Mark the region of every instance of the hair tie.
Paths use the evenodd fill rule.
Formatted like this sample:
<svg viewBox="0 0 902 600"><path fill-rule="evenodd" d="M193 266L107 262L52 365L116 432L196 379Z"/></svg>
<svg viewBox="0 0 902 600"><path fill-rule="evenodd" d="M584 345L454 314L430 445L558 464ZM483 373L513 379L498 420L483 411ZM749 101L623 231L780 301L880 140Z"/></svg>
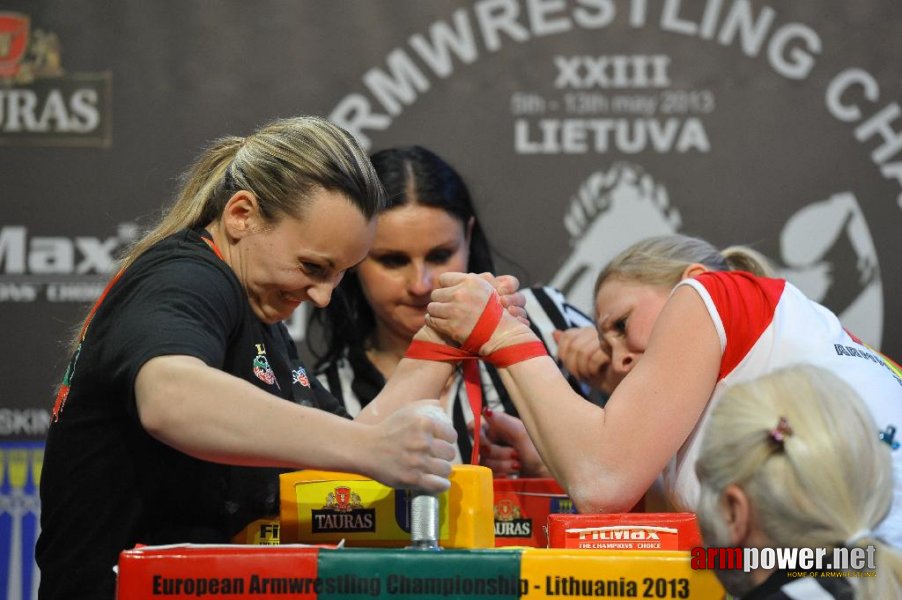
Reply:
<svg viewBox="0 0 902 600"><path fill-rule="evenodd" d="M855 545L862 540L868 538L873 538L874 534L872 530L867 528L859 530L847 538L844 544L845 547L851 547Z"/></svg>
<svg viewBox="0 0 902 600"><path fill-rule="evenodd" d="M781 447L783 447L787 436L792 435L793 431L785 417L781 416L777 424L769 433L769 435L772 441Z"/></svg>

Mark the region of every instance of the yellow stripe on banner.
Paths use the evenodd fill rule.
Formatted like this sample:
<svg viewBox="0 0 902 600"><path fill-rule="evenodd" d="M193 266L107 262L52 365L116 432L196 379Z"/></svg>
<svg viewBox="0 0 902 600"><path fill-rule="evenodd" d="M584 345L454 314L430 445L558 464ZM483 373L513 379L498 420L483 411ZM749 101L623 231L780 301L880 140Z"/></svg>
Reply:
<svg viewBox="0 0 902 600"><path fill-rule="evenodd" d="M683 551L630 551L608 550L534 549L525 549L521 561L521 578L528 584L530 598L649 598L717 600L725 597L725 592L712 571L695 571L690 568L690 553Z"/></svg>

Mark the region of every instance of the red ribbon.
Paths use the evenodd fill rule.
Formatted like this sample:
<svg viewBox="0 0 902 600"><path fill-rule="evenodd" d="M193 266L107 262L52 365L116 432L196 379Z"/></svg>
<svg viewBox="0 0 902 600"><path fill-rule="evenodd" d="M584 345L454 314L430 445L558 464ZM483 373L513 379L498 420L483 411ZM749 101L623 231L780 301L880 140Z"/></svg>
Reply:
<svg viewBox="0 0 902 600"><path fill-rule="evenodd" d="M462 366L465 385L471 409L474 416L474 441L470 464L478 464L481 428L482 394L478 362L479 358L478 351L490 338L500 321L504 311L497 293L494 290L474 328L459 349L436 343L414 340L409 346L405 354L406 358L447 362L464 361ZM486 362L500 368L504 368L531 358L547 355L547 351L541 340L508 346L481 358Z"/></svg>

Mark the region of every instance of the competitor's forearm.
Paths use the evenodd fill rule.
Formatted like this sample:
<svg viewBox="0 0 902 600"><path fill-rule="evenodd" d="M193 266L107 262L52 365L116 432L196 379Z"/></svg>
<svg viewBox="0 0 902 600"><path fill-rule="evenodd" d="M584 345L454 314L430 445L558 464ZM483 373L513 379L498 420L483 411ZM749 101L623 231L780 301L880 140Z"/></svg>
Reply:
<svg viewBox="0 0 902 600"><path fill-rule="evenodd" d="M201 360L188 356L161 356L147 362L139 373L134 386L140 423L151 436L189 455L209 461L252 466L278 466L301 468L316 465L320 468L339 470L360 469L366 457L355 455L364 453L333 443L337 439L354 439L359 441L358 447L367 445L368 427L317 409L299 406L272 395L243 380L207 366Z"/></svg>
<svg viewBox="0 0 902 600"><path fill-rule="evenodd" d="M606 458L604 434L605 411L574 392L550 357L538 357L499 370L505 385L545 464L583 512L628 510L641 494L628 485L628 465L612 464Z"/></svg>
<svg viewBox="0 0 902 600"><path fill-rule="evenodd" d="M364 423L373 423L380 422L395 411L416 401L424 399L438 399L454 368L453 364L434 361L402 358L381 391L359 414L355 420Z"/></svg>
<svg viewBox="0 0 902 600"><path fill-rule="evenodd" d="M598 417L603 422L603 411L587 402L572 390L551 358L546 356L531 359L499 370L504 383L530 436L540 453L546 465L562 483L566 483L568 468L578 459L578 455L585 452L585 446L579 449L580 438L586 435L591 427L588 421Z"/></svg>

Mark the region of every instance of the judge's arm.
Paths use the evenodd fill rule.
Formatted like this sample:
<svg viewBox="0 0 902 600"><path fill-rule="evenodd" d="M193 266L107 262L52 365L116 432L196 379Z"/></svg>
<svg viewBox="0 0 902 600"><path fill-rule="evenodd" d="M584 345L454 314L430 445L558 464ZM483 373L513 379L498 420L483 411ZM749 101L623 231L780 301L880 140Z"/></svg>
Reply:
<svg viewBox="0 0 902 600"><path fill-rule="evenodd" d="M569 328L565 330L556 330L552 333L557 344L557 358L562 368L575 378L604 393L609 395L614 386L609 383L609 357L601 348L596 328L591 326Z"/></svg>

